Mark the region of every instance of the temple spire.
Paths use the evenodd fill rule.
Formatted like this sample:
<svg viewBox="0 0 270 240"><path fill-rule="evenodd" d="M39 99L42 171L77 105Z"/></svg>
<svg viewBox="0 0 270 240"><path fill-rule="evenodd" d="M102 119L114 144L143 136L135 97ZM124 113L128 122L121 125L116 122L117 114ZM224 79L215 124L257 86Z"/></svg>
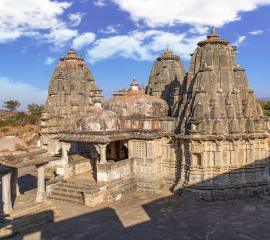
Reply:
<svg viewBox="0 0 270 240"><path fill-rule="evenodd" d="M217 28L213 25L211 28L211 34L217 34L216 29Z"/></svg>

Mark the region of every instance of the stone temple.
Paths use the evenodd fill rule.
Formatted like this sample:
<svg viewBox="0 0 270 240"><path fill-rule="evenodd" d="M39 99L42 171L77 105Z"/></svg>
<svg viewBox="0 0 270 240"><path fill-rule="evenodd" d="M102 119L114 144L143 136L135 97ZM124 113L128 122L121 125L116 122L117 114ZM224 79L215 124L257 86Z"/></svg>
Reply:
<svg viewBox="0 0 270 240"><path fill-rule="evenodd" d="M44 201L46 197L94 206L104 202L113 201L135 192L157 193L165 189L175 192L187 193L206 200L221 200L266 195L269 191L269 161L268 130L265 117L253 91L249 86L245 71L236 60L237 48L221 38L213 28L207 39L198 43L198 47L192 55L188 72L185 72L181 59L168 49L154 63L145 93L141 90L134 79L130 84L130 88L113 95L108 101L104 101L102 94L83 58L78 56L74 50L70 50L66 56L61 58L51 78L46 105L41 118L41 142L42 154L46 154L46 161L32 163L46 168L46 176L41 173L39 181L39 193ZM10 206L10 184L6 183L3 190L5 206ZM6 161L9 168L14 166ZM43 183L47 177L46 187ZM7 177L6 182L11 180ZM8 173L3 172L2 176Z"/></svg>
<svg viewBox="0 0 270 240"><path fill-rule="evenodd" d="M93 76L81 57L71 50L66 57L61 58L52 77L45 111L42 116L41 128L42 145L52 154L61 154L60 159L49 164L55 169L59 187L48 187L49 195L56 198L64 197L59 193L68 187L69 179L81 173L89 173L89 187L96 189L96 194L85 197L84 202L101 202L118 198L134 191L158 192L164 188L173 190L191 191L206 199L219 199L263 194L268 191L268 135L262 110L256 99L253 90L249 87L245 70L237 63L236 56L237 48L219 36L213 29L207 39L198 43L198 47L192 55L189 69L186 75L181 59L168 49L155 62L151 71L145 94L138 89L138 83L134 80L125 94L115 95L104 103L100 90L96 86ZM103 192L97 189L107 189Z"/></svg>

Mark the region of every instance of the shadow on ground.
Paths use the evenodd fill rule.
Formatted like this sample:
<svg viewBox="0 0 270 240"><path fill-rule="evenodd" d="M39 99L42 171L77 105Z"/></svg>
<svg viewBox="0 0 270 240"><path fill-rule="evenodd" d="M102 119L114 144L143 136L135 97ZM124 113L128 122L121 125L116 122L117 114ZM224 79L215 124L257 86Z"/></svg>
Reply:
<svg viewBox="0 0 270 240"><path fill-rule="evenodd" d="M121 220L122 217L112 208L106 208L90 213L85 214L59 222L51 223L27 232L20 236L18 236L14 239L78 239L109 239L113 240L142 239L163 239L176 239L183 240L188 239L192 240L201 239L225 240L258 239L262 240L270 239L270 231L269 227L270 219L270 202L266 199L254 199L226 201L208 202L188 197L173 196L157 200L141 207L149 217L149 220L129 227L124 227ZM25 238L23 237L35 232L40 232L39 238ZM127 213L126 217L132 218L133 215ZM136 194L133 200L136 201Z"/></svg>

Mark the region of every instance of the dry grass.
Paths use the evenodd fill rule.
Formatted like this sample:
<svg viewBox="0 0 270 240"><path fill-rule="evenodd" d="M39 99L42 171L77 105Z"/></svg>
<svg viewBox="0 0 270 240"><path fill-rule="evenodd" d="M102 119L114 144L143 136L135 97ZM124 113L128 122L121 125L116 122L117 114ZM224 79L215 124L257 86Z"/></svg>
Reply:
<svg viewBox="0 0 270 240"><path fill-rule="evenodd" d="M36 145L39 132L39 128L38 125L34 125L28 124L29 125L19 126L10 126L0 127L0 138L6 136L16 136L20 138L25 141L28 145Z"/></svg>

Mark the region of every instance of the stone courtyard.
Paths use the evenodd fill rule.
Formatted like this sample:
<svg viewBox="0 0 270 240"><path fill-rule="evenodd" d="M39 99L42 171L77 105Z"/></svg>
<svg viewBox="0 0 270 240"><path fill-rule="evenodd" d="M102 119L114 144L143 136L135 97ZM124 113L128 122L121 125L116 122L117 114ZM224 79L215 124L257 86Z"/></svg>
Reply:
<svg viewBox="0 0 270 240"><path fill-rule="evenodd" d="M21 239L26 240L37 240L41 239L46 240L75 239L109 239L113 240L126 239L156 239L207 240L225 240L229 239L234 240L265 240L270 239L270 231L269 227L270 217L270 198L259 199L255 198L240 200L208 202L201 200L195 199L187 195L183 196L175 195L173 196L169 193L164 192L157 194L149 194L135 193L121 200L111 204L105 204L92 208L82 205L54 200L50 200L57 208L60 212L61 216L55 219L55 222L50 223L23 233L15 237L7 238L17 240ZM19 181L26 189L30 189L34 186L29 185L29 180L33 177L29 176ZM35 198L34 190L29 190L24 194L27 199Z"/></svg>

